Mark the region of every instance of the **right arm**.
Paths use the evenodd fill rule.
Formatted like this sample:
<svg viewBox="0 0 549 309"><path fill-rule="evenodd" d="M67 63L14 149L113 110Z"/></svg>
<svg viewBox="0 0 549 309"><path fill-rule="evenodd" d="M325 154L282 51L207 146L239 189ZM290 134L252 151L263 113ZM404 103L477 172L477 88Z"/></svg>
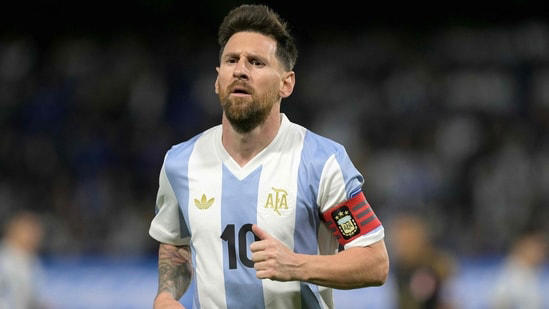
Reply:
<svg viewBox="0 0 549 309"><path fill-rule="evenodd" d="M154 302L154 309L169 308L184 308L178 301L187 289L191 281L192 275L192 266L190 249L188 245L178 246L162 243L159 245L159 256L158 269L159 273L158 292Z"/></svg>

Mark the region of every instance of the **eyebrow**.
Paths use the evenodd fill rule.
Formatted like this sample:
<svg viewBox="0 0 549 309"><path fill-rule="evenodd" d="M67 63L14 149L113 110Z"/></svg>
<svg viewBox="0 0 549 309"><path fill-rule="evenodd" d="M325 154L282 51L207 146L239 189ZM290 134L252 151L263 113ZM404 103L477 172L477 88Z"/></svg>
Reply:
<svg viewBox="0 0 549 309"><path fill-rule="evenodd" d="M250 53L246 53L246 58L251 59L255 59L260 60L260 61L265 63L269 63L269 61L264 57L257 54ZM229 52L223 56L223 59L234 58L232 57L239 58L241 57L240 53L234 52Z"/></svg>

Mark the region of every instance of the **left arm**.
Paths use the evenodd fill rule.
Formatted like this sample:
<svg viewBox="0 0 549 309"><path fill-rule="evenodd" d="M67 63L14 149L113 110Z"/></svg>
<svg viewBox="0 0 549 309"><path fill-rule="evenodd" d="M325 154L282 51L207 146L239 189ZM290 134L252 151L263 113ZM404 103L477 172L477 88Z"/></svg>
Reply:
<svg viewBox="0 0 549 309"><path fill-rule="evenodd" d="M338 289L350 289L381 285L387 280L389 265L389 260L383 239L369 246L349 248L334 255L314 255L300 254L293 252L281 242L264 231L255 224L251 230L261 239L251 244L252 258L257 277L261 279L269 279L281 281L303 281Z"/></svg>

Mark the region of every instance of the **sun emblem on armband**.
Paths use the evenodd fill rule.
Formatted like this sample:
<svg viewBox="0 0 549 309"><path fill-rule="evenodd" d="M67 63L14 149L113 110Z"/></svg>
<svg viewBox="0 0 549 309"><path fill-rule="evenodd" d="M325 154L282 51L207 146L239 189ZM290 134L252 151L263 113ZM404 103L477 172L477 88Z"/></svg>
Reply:
<svg viewBox="0 0 549 309"><path fill-rule="evenodd" d="M351 214L350 210L345 206L341 206L338 210L333 212L332 216L334 220L337 224L337 226L345 240L348 239L360 233L360 230L356 221Z"/></svg>

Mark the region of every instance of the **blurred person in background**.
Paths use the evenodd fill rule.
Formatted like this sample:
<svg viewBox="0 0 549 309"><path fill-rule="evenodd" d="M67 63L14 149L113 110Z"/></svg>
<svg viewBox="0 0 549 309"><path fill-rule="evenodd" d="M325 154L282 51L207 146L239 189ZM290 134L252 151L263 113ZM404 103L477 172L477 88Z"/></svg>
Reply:
<svg viewBox="0 0 549 309"><path fill-rule="evenodd" d="M391 255L394 259L392 273L396 280L398 302L398 308L404 309L435 308L453 308L448 292L448 283L454 272L454 261L448 254L435 247L428 234L428 225L419 216L407 214L395 217L390 227L390 241Z"/></svg>
<svg viewBox="0 0 549 309"><path fill-rule="evenodd" d="M220 60L214 87L223 108L222 124L172 148L167 154L161 170L156 212L149 232L159 243L159 287L154 308L182 308L178 300L186 290L194 272L197 282L193 303L193 308L333 308L331 288L350 289L384 284L388 270L388 258L384 242L384 229L362 193L363 178L353 164L342 146L291 122L280 110L281 100L291 95L295 82L294 65L298 54L294 42L281 18L269 8L261 5L244 5L230 11L219 28ZM345 250L338 252L338 246L342 246Z"/></svg>
<svg viewBox="0 0 549 309"><path fill-rule="evenodd" d="M541 289L541 277L540 270L545 260L547 247L547 240L543 232L536 230L530 230L519 235L513 244L496 280L491 298L491 307L500 309L507 308L511 309L520 308L527 308L532 309L543 308L543 292Z"/></svg>
<svg viewBox="0 0 549 309"><path fill-rule="evenodd" d="M34 213L24 211L18 213L8 220L5 226L2 243L0 245L0 308L20 309L39 308L43 308L38 295L38 286L41 275L41 267L38 260L37 255L43 235L43 227L40 218Z"/></svg>

